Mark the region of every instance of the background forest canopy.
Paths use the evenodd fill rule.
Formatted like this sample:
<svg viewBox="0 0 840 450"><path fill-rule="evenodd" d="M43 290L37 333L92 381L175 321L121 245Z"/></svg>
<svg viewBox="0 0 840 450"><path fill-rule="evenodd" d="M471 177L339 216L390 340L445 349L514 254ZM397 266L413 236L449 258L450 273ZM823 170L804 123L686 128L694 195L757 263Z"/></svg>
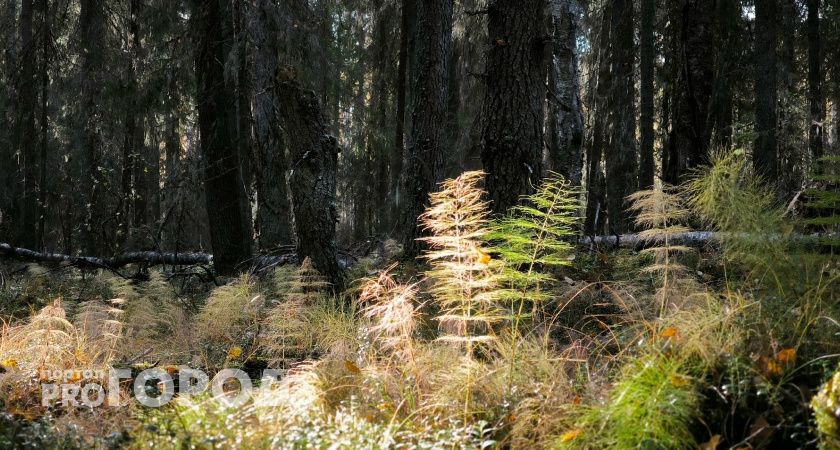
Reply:
<svg viewBox="0 0 840 450"><path fill-rule="evenodd" d="M418 219L438 182L468 170L483 169L493 214L508 211L551 170L581 189L585 234L622 234L634 229L626 196L659 183L679 184L716 152L742 152L750 158L754 171L773 183L780 201L789 201L820 173L820 158L840 151L840 6L834 0L516 0L205 0L4 0L0 12L0 187L0 241L28 249L103 256L138 250L213 252L217 271L229 274L258 252L276 252L291 244L334 282L342 279L337 250L376 237L390 236L402 243L406 256L420 253Z"/></svg>

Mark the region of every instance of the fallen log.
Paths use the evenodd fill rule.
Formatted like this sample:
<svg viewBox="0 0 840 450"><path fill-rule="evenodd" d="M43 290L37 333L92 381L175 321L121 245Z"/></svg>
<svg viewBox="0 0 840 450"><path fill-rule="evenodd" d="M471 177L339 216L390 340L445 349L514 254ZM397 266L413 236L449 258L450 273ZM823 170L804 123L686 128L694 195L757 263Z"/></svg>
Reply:
<svg viewBox="0 0 840 450"><path fill-rule="evenodd" d="M185 266L203 264L208 265L212 263L212 254L189 252L180 253L143 251L130 252L108 258L89 256L80 256L46 252L39 252L29 249L14 247L7 243L0 243L0 257L25 261L53 264L66 264L81 268L94 268L117 269L130 264L143 264L149 266L164 264Z"/></svg>
<svg viewBox="0 0 840 450"><path fill-rule="evenodd" d="M653 239L636 234L625 234L621 235L605 235L581 237L579 240L579 245L590 246L604 246L634 248L642 248L662 244L665 239L659 238ZM669 245L679 245L691 247L696 247L705 245L711 241L719 238L718 233L707 231L694 231L690 232L678 233L669 237Z"/></svg>

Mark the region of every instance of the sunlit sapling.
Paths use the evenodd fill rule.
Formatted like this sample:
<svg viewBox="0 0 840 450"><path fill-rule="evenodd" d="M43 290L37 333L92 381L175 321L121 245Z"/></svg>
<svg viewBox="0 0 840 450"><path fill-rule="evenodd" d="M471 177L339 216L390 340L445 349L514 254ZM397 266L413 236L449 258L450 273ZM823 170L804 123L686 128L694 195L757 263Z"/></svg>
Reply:
<svg viewBox="0 0 840 450"><path fill-rule="evenodd" d="M472 356L475 343L493 340L491 326L504 318L497 304L502 295L500 287L500 262L491 258L483 244L490 231L488 204L481 199L484 193L480 186L485 174L476 170L442 182L439 191L430 195L431 206L420 217L425 228L430 232L430 236L422 238L429 245L429 249L424 255L431 267L426 274L433 282L430 292L441 311L437 318L444 333L439 339L464 344L467 356Z"/></svg>
<svg viewBox="0 0 840 450"><path fill-rule="evenodd" d="M727 153L713 156L712 164L699 170L688 184L689 205L695 213L717 232L723 244L728 261L738 262L747 272L747 279L763 279L767 276L782 295L785 289L781 274L792 266L788 244L792 226L784 217L784 209L779 206L772 191L766 187L765 181L751 171L742 152Z"/></svg>
<svg viewBox="0 0 840 450"><path fill-rule="evenodd" d="M673 186L665 186L636 192L628 197L632 204L630 210L634 212L636 226L642 230L639 234L641 239L658 245L645 249L641 252L654 255L654 263L643 270L648 272L657 273L662 276L662 285L657 294L659 298L659 311L660 317L664 315L669 299L669 289L685 271L685 267L676 260L677 255L689 251L688 247L671 244L674 236L689 231L688 227L681 225L688 219L689 211L682 205L682 199Z"/></svg>
<svg viewBox="0 0 840 450"><path fill-rule="evenodd" d="M436 318L443 333L438 339L463 345L465 358L463 362L464 420L469 418L474 370L474 353L476 346L494 339L492 325L501 321L504 317L498 303L503 294L500 284L501 263L493 259L482 246L489 232L489 212L487 203L482 200L484 193L480 186L485 174L476 170L442 182L439 191L430 195L430 206L421 216L422 224L431 234L424 238L430 249L423 256L429 261L430 267L426 274L432 281L430 292L440 312Z"/></svg>

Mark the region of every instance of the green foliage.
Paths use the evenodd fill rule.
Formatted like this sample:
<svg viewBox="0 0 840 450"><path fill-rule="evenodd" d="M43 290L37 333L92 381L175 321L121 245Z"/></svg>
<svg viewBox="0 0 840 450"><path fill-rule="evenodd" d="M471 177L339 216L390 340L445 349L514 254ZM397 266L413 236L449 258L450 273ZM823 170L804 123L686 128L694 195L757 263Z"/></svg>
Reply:
<svg viewBox="0 0 840 450"><path fill-rule="evenodd" d="M811 406L814 412L815 420L820 439L820 448L828 450L833 449L840 448L840 368L826 381L817 395L812 398L811 402Z"/></svg>
<svg viewBox="0 0 840 450"><path fill-rule="evenodd" d="M803 194L808 198L804 205L814 216L805 218L804 223L828 235L818 238L818 244L834 247L840 246L840 204L840 165L840 156L827 156L819 159L818 164L821 169L821 173L813 178L820 183L821 187L806 189Z"/></svg>
<svg viewBox="0 0 840 450"><path fill-rule="evenodd" d="M651 355L629 362L621 371L606 402L602 405L593 406L582 418L577 428L562 434L558 443L560 448L618 449L640 448L686 449L696 448L696 442L691 432L691 428L700 416L699 405L700 398L692 379L688 377L678 361L666 356Z"/></svg>

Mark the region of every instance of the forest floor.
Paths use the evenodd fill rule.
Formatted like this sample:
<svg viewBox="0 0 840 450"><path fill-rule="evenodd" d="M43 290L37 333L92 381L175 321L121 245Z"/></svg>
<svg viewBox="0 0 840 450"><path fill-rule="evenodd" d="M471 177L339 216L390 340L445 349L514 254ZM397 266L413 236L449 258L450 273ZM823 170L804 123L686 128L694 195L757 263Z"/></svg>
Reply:
<svg viewBox="0 0 840 450"><path fill-rule="evenodd" d="M840 258L834 257L838 242L803 245L783 237L814 230L814 224L777 206L760 183L744 181L742 161L726 158L684 188L659 188L632 196L639 231L652 243L643 250L584 247L576 244L576 194L561 180L551 180L504 219L491 219L481 201L480 174L468 173L445 183L422 220L431 232L423 259L400 261L400 247L385 241L348 270L348 290L335 294L308 261L224 280L220 287L184 270L150 269L129 280L109 272L8 262L1 266L0 312L6 320L0 338L0 448L665 448L838 448L840 444L840 338ZM699 223L720 233L721 238L691 247L673 245L668 239ZM210 387L199 393L202 377L205 372Z"/></svg>

